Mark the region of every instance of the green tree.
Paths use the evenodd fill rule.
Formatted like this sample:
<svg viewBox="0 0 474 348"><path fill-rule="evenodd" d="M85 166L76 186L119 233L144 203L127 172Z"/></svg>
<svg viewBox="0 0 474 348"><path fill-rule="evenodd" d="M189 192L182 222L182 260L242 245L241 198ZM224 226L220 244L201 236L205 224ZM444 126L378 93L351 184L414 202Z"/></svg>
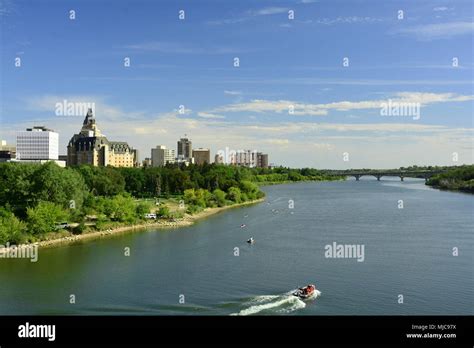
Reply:
<svg viewBox="0 0 474 348"><path fill-rule="evenodd" d="M26 224L15 217L13 213L8 213L0 215L0 244L5 245L7 242L11 244L21 244L25 242L27 238L26 233Z"/></svg>
<svg viewBox="0 0 474 348"><path fill-rule="evenodd" d="M163 218L169 218L170 216L170 211L168 207L166 206L161 206L158 211L157 216Z"/></svg>
<svg viewBox="0 0 474 348"><path fill-rule="evenodd" d="M240 185L240 188L243 194L244 192L248 198L248 199L253 200L257 198L258 196L259 191L260 191L258 186L255 184L249 181L242 181Z"/></svg>
<svg viewBox="0 0 474 348"><path fill-rule="evenodd" d="M230 187L227 193L227 198L232 201L236 203L240 203L241 201L241 192L239 188L237 187Z"/></svg>
<svg viewBox="0 0 474 348"><path fill-rule="evenodd" d="M68 216L68 212L61 206L57 204L51 202L47 202L41 201L36 207L27 209L27 217L28 229L31 234L40 236L46 233L51 232L55 230L57 224L67 220Z"/></svg>
<svg viewBox="0 0 474 348"><path fill-rule="evenodd" d="M53 162L48 162L38 167L32 174L32 184L31 188L34 203L41 201L48 201L59 205L64 208L74 207L74 209L80 209L82 205L84 198L87 193L87 188L81 175L75 171L69 168L61 168Z"/></svg>
<svg viewBox="0 0 474 348"><path fill-rule="evenodd" d="M0 207L7 207L18 216L22 218L26 216L26 209L28 205L32 204L33 198L33 194L31 178L32 174L38 167L38 165L31 164L5 163L0 163Z"/></svg>
<svg viewBox="0 0 474 348"><path fill-rule="evenodd" d="M115 220L121 222L126 222L131 223L136 220L136 210L134 202L132 198L128 196L118 195L110 198L105 201L104 210L105 214L112 220Z"/></svg>
<svg viewBox="0 0 474 348"><path fill-rule="evenodd" d="M187 204L191 205L195 205L197 199L195 190L193 189L188 189L184 191L184 202Z"/></svg>
<svg viewBox="0 0 474 348"><path fill-rule="evenodd" d="M139 218L143 219L146 214L150 213L150 204L146 202L140 202L136 207L136 212Z"/></svg>
<svg viewBox="0 0 474 348"><path fill-rule="evenodd" d="M226 196L225 192L219 189L215 189L213 192L214 197L216 202L219 207L222 207L226 205Z"/></svg>
<svg viewBox="0 0 474 348"><path fill-rule="evenodd" d="M83 177L87 186L92 193L96 195L108 196L112 196L126 192L125 191L125 179L117 168L109 167L95 167L88 165L83 165L77 168L76 168Z"/></svg>
<svg viewBox="0 0 474 348"><path fill-rule="evenodd" d="M121 168L120 172L124 179L125 183L125 191L131 194L136 197L140 197L144 196L145 182L146 180L143 169L137 168Z"/></svg>

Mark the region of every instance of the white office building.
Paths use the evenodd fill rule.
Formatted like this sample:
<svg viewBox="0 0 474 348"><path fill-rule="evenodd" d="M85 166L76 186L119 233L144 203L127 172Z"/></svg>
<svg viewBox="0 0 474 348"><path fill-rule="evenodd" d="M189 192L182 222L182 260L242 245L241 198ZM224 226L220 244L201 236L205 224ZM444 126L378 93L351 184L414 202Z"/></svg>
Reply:
<svg viewBox="0 0 474 348"><path fill-rule="evenodd" d="M159 167L164 166L168 163L174 163L175 161L175 151L171 149L166 148L166 146L160 145L156 146L158 147L152 149L151 152L151 165L154 167Z"/></svg>
<svg viewBox="0 0 474 348"><path fill-rule="evenodd" d="M53 160L58 160L58 149L59 137L58 133L44 127L32 127L34 128L29 128L25 131L18 132L17 137L17 152L16 156L17 160L23 161L34 160L32 161Z"/></svg>

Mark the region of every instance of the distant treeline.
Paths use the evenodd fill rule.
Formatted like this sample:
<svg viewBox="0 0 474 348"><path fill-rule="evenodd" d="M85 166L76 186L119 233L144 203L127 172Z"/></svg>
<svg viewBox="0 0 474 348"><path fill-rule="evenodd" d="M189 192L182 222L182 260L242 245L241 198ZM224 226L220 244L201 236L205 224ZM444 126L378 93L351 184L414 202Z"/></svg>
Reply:
<svg viewBox="0 0 474 348"><path fill-rule="evenodd" d="M432 177L427 181L427 185L429 185L441 189L453 190L474 193L474 165L465 166L457 167L449 170L441 174L436 175Z"/></svg>
<svg viewBox="0 0 474 348"><path fill-rule="evenodd" d="M0 163L0 243L19 243L44 239L46 234L58 229L58 224L62 222L76 222L75 233L82 233L86 228L87 217L94 216L94 228L105 229L114 223L131 224L136 223L152 210L151 203L142 199L137 202L137 198L171 197L183 199L186 204L186 212L193 213L205 207L218 207L261 198L265 196L256 183L271 183L310 180L334 180L334 177L328 177L313 169L301 169L277 168L271 169L238 167L212 164L183 166L172 165L156 168L124 168L83 166L62 168L50 162L42 165L10 163ZM169 211L168 207L162 205L156 214L160 217L167 218L180 217Z"/></svg>

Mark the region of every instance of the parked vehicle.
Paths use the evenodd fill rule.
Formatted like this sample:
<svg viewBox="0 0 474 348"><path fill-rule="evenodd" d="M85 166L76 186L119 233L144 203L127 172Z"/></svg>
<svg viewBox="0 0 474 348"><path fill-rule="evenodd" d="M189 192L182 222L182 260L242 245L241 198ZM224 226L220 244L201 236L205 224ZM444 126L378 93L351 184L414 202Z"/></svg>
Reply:
<svg viewBox="0 0 474 348"><path fill-rule="evenodd" d="M64 229L69 227L69 224L66 222L62 222L58 224L55 227L56 230Z"/></svg>

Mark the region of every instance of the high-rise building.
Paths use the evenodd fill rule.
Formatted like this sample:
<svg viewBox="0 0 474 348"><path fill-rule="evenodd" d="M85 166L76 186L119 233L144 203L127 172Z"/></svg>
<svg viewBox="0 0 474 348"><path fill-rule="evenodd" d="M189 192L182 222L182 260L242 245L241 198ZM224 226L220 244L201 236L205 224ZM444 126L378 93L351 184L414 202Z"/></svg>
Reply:
<svg viewBox="0 0 474 348"><path fill-rule="evenodd" d="M18 160L58 160L58 150L59 136L57 132L42 126L35 126L35 127L26 129L26 131L20 131L17 135L17 152L16 156Z"/></svg>
<svg viewBox="0 0 474 348"><path fill-rule="evenodd" d="M255 150L234 150L230 151L226 150L227 151L216 154L215 159L215 163L221 163L233 165L249 167L252 168L257 167L266 168L269 166L268 161L268 155L262 153Z"/></svg>
<svg viewBox="0 0 474 348"><path fill-rule="evenodd" d="M151 165L154 167L159 167L164 166L168 163L174 163L175 161L175 151L171 149L166 148L166 146L160 145L156 146L158 147L152 149L151 152Z"/></svg>
<svg viewBox="0 0 474 348"><path fill-rule="evenodd" d="M268 154L264 154L260 152L258 152L257 155L257 167L262 168L268 168L269 165L268 160Z"/></svg>
<svg viewBox="0 0 474 348"><path fill-rule="evenodd" d="M257 163L257 151L255 150L240 150L231 154L230 158L231 164L242 166L251 167L256 167Z"/></svg>
<svg viewBox="0 0 474 348"><path fill-rule="evenodd" d="M118 167L133 167L138 165L138 152L125 142L118 142L110 141L101 133L96 124L92 109L89 109L83 123L82 128L79 134L75 134L71 139L67 147L68 165L74 165L89 164L95 166L106 166L108 165Z"/></svg>
<svg viewBox="0 0 474 348"><path fill-rule="evenodd" d="M177 143L177 157L181 159L188 160L192 157L192 142L187 138L181 138Z"/></svg>
<svg viewBox="0 0 474 348"><path fill-rule="evenodd" d="M210 164L210 150L208 149L203 148L199 148L197 149L193 149L192 152L192 156L194 159L194 163L198 165L202 165L205 163Z"/></svg>

